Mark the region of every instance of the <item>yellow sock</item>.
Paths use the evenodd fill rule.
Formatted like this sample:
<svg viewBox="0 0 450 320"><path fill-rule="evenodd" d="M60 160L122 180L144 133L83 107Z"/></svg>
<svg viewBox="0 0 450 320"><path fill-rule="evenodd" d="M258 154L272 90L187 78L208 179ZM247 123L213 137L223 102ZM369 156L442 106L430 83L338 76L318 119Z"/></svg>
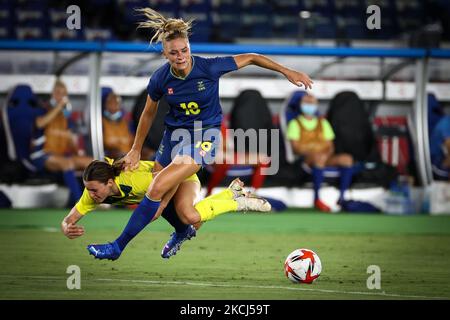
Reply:
<svg viewBox="0 0 450 320"><path fill-rule="evenodd" d="M238 205L236 201L231 199L227 200L217 199L212 199L209 197L202 200L195 205L195 209L199 212L202 222L204 222L212 219L219 215L224 213L233 211L237 211Z"/></svg>
<svg viewBox="0 0 450 320"><path fill-rule="evenodd" d="M205 199L230 200L231 200L234 198L234 194L232 190L228 188L227 188L223 190L222 191L215 194L211 195Z"/></svg>

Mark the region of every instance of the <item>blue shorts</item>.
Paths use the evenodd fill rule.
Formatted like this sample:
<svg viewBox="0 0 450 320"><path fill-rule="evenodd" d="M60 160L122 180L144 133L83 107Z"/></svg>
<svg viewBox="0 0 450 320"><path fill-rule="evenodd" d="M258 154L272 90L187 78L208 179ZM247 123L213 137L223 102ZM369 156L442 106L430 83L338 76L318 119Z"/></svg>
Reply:
<svg viewBox="0 0 450 320"><path fill-rule="evenodd" d="M198 130L178 128L174 128L174 129L166 127L164 134L156 155L155 161L159 162L164 167L170 164L177 155L186 155L191 157L195 162L203 167L210 164L214 163L216 151L220 144L221 134L220 127L212 127Z"/></svg>

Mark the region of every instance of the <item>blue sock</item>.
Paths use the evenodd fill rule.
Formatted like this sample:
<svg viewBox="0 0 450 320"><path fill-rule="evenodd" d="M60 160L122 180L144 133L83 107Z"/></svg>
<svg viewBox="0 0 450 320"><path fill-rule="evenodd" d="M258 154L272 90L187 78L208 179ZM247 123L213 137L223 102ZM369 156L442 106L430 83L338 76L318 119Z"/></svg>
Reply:
<svg viewBox="0 0 450 320"><path fill-rule="evenodd" d="M81 197L82 195L82 191L80 185L77 180L77 179L73 170L68 170L63 172L63 178L65 185L69 188L70 192L70 204L71 206L75 204Z"/></svg>
<svg viewBox="0 0 450 320"><path fill-rule="evenodd" d="M121 251L123 251L127 244L141 231L150 223L152 219L155 215L160 204L160 201L155 201L151 200L144 196L144 198L138 206L134 211L122 233L115 241L118 245Z"/></svg>
<svg viewBox="0 0 450 320"><path fill-rule="evenodd" d="M353 173L353 167L341 167L340 170L340 196L338 202L338 203L344 200L344 194L346 190L350 187L352 181Z"/></svg>
<svg viewBox="0 0 450 320"><path fill-rule="evenodd" d="M163 211L161 216L168 221L170 225L174 227L177 233L181 233L185 231L188 227L188 225L184 224L179 218L177 212L176 212L173 200L171 200L167 206Z"/></svg>
<svg viewBox="0 0 450 320"><path fill-rule="evenodd" d="M313 167L312 171L312 175L314 192L314 201L318 200L319 198L319 190L324 178L323 171L323 169L321 168Z"/></svg>

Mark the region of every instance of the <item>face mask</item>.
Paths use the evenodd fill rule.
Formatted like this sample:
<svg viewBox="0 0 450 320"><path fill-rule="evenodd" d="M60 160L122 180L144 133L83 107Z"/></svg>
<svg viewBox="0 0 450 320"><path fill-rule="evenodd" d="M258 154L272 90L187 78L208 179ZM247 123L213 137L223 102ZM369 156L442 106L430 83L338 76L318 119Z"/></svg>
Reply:
<svg viewBox="0 0 450 320"><path fill-rule="evenodd" d="M120 120L123 114L123 112L122 111L118 111L114 113L108 112L110 111L105 110L103 114L106 118L112 121L116 121Z"/></svg>
<svg viewBox="0 0 450 320"><path fill-rule="evenodd" d="M63 109L63 111L62 109L65 118L69 118L71 116L72 110L72 106L69 101Z"/></svg>
<svg viewBox="0 0 450 320"><path fill-rule="evenodd" d="M318 109L316 104L303 103L301 107L302 111L305 115L314 116L316 114L317 110Z"/></svg>
<svg viewBox="0 0 450 320"><path fill-rule="evenodd" d="M69 118L71 115L72 111L72 107L70 103L67 103L63 109L63 114L65 118ZM55 99L53 98L51 98L49 102L52 107L56 107L57 104Z"/></svg>
<svg viewBox="0 0 450 320"><path fill-rule="evenodd" d="M63 114L65 118L69 118L71 115L71 111L66 109L63 109Z"/></svg>

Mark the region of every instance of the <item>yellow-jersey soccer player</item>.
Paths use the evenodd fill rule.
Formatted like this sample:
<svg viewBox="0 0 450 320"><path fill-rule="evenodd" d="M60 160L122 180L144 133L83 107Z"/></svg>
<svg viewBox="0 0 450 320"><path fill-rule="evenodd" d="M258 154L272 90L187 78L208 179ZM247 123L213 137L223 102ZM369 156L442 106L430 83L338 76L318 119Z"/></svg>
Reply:
<svg viewBox="0 0 450 320"><path fill-rule="evenodd" d="M121 205L138 204L144 199L149 186L153 180L153 176L158 173L152 173L154 166L154 161L140 161L138 169L131 171L124 171L122 161L115 162L109 158L104 161L94 160L86 169L83 174L83 180L85 188L80 199L64 219L61 225L63 233L71 239L84 235L84 228L77 223L81 218L101 204ZM177 252L184 241L196 236L196 231L203 222L210 220L223 213L237 211L269 211L272 206L264 199L245 192L243 188L243 184L239 179L235 179L228 188L216 194L199 201L194 207L198 216L198 222L193 225L187 223L179 218L176 211L177 203L176 195L167 203L161 203L160 209L155 216L151 219L145 214L139 217L145 225L156 219L161 215L176 229L171 238L164 247L161 254L163 258L169 258ZM181 183L186 186L180 190L192 190L188 195L194 203L198 196L201 186L198 177L194 174ZM116 248L105 257L99 254L91 244L87 249L95 258L115 260L119 257L123 249ZM120 236L115 242L120 244Z"/></svg>

